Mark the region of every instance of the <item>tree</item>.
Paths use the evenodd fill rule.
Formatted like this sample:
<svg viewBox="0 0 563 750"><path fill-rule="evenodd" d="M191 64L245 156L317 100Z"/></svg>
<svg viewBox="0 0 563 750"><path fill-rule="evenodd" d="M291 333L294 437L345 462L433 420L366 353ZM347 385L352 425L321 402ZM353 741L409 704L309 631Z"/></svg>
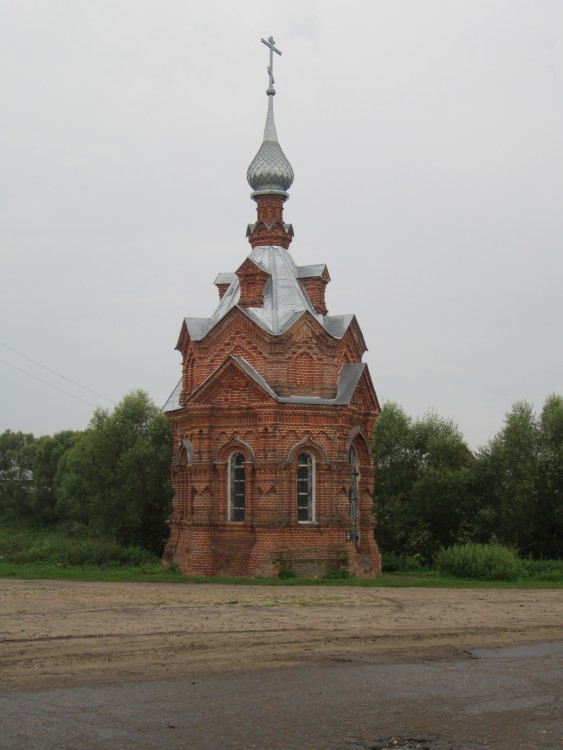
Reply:
<svg viewBox="0 0 563 750"><path fill-rule="evenodd" d="M559 559L563 558L563 397L553 394L546 400L540 416L539 463L537 475L537 504L533 527L533 533L536 541L534 555Z"/></svg>
<svg viewBox="0 0 563 750"><path fill-rule="evenodd" d="M530 554L535 557L561 557L563 552L563 398L553 395L548 398L539 417L534 413L532 405L524 401L516 402L506 417L503 429L479 451L476 475L476 487L480 500L476 521L481 541L496 541L515 548L522 554Z"/></svg>
<svg viewBox="0 0 563 750"><path fill-rule="evenodd" d="M397 403L387 402L375 424L374 449L376 468L374 504L379 521L376 535L383 551L419 556L423 561L429 561L440 547L468 540L474 502L471 481L474 458L455 424L432 413L413 421Z"/></svg>
<svg viewBox="0 0 563 750"><path fill-rule="evenodd" d="M166 519L169 512L172 495L169 472L171 453L171 435L168 421L143 391L137 391L126 396L111 414L103 409L96 409L88 428L60 461L56 479L57 493L57 514L68 523L85 527L90 534L109 537L124 545L137 545L161 554L167 534Z"/></svg>
<svg viewBox="0 0 563 750"><path fill-rule="evenodd" d="M29 458L25 453L25 448L35 441L34 435L20 432L14 432L9 429L0 434L0 510L19 517L22 506L26 501L32 486L32 474Z"/></svg>
<svg viewBox="0 0 563 750"><path fill-rule="evenodd" d="M24 457L26 465L30 467L32 478L32 486L25 505L22 509L22 514L29 521L35 525L44 526L53 526L57 523L55 481L59 463L64 454L76 443L81 433L69 430L58 432L53 436L42 436L23 448L21 453Z"/></svg>
<svg viewBox="0 0 563 750"><path fill-rule="evenodd" d="M478 452L478 465L476 471L476 486L480 501L476 519L479 541L497 541L506 546L522 549L527 543L527 530L529 526L529 509L533 506L536 481L538 434L537 422L531 405L523 400L514 404L511 411L506 415L504 428Z"/></svg>

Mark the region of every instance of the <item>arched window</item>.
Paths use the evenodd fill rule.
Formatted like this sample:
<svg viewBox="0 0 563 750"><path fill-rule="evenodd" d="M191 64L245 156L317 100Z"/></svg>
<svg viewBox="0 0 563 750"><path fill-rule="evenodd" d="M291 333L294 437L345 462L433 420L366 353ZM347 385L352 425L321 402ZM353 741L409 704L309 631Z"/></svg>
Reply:
<svg viewBox="0 0 563 750"><path fill-rule="evenodd" d="M354 502L357 498L357 481L359 474L357 464L356 452L352 445L349 452L350 476L350 500Z"/></svg>
<svg viewBox="0 0 563 750"><path fill-rule="evenodd" d="M297 514L299 522L310 522L314 521L314 460L312 455L308 453L302 453L298 455L297 478Z"/></svg>
<svg viewBox="0 0 563 750"><path fill-rule="evenodd" d="M243 453L234 453L230 455L229 464L229 521L245 521L245 515L246 483L245 459Z"/></svg>
<svg viewBox="0 0 563 750"><path fill-rule="evenodd" d="M349 493L350 505L350 514L355 520L357 509L357 494L359 473L356 452L353 446L351 446L349 452L349 456L348 458L350 466L350 489Z"/></svg>

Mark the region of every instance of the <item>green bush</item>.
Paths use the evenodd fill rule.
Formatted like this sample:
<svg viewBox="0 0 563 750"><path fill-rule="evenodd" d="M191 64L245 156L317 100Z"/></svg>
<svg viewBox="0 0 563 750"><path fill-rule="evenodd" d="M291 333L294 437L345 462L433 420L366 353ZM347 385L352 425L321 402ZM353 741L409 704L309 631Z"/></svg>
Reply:
<svg viewBox="0 0 563 750"><path fill-rule="evenodd" d="M155 562L158 558L152 553L139 547L123 547L111 540L100 538L69 538L60 533L14 531L11 535L5 534L0 538L0 558L3 562L23 564L47 564L63 567L90 565L102 567L139 566Z"/></svg>
<svg viewBox="0 0 563 750"><path fill-rule="evenodd" d="M539 581L551 581L555 582L563 580L563 560L535 560L530 558L521 560L521 564L524 574Z"/></svg>
<svg viewBox="0 0 563 750"><path fill-rule="evenodd" d="M485 545L468 543L463 545L455 545L446 549L442 548L435 557L435 565L441 573L448 574L458 578L485 580L514 581L522 574L522 566L520 561L512 550L499 545Z"/></svg>
<svg viewBox="0 0 563 750"><path fill-rule="evenodd" d="M323 577L324 579L331 580L341 580L349 578L349 572L346 568L340 567L328 571Z"/></svg>
<svg viewBox="0 0 563 750"><path fill-rule="evenodd" d="M427 569L422 563L418 555L397 554L393 552L382 552L382 572L387 573L399 572L403 573L422 572Z"/></svg>
<svg viewBox="0 0 563 750"><path fill-rule="evenodd" d="M286 567L281 567L279 571L279 579L285 580L287 579L291 579L296 577L296 573L290 568Z"/></svg>

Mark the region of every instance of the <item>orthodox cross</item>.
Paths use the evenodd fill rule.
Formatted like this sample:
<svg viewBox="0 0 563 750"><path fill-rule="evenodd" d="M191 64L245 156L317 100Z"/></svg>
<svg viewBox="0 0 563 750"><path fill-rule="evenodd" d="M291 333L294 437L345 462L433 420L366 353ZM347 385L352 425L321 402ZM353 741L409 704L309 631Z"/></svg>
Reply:
<svg viewBox="0 0 563 750"><path fill-rule="evenodd" d="M269 76L269 86L266 92L269 95L273 95L276 93L274 88L273 65L273 52L275 52L281 56L282 52L274 46L275 42L271 35L267 40L261 38L262 43L263 43L269 48L270 52L270 63L267 69Z"/></svg>

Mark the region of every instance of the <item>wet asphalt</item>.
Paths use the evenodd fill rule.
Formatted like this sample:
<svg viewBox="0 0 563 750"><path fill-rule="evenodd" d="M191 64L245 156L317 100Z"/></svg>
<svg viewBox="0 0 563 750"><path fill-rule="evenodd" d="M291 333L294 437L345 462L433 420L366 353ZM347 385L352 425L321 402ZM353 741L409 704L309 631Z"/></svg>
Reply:
<svg viewBox="0 0 563 750"><path fill-rule="evenodd" d="M363 662L333 662L319 666L309 666L156 681L137 683L29 692L0 692L0 748L4 750L97 750L115 748L121 750L208 750L265 748L280 750L357 750L376 747L419 748L426 750L477 750L488 747L497 750L563 750L563 643L504 649L483 649L438 660L401 661L380 659Z"/></svg>

